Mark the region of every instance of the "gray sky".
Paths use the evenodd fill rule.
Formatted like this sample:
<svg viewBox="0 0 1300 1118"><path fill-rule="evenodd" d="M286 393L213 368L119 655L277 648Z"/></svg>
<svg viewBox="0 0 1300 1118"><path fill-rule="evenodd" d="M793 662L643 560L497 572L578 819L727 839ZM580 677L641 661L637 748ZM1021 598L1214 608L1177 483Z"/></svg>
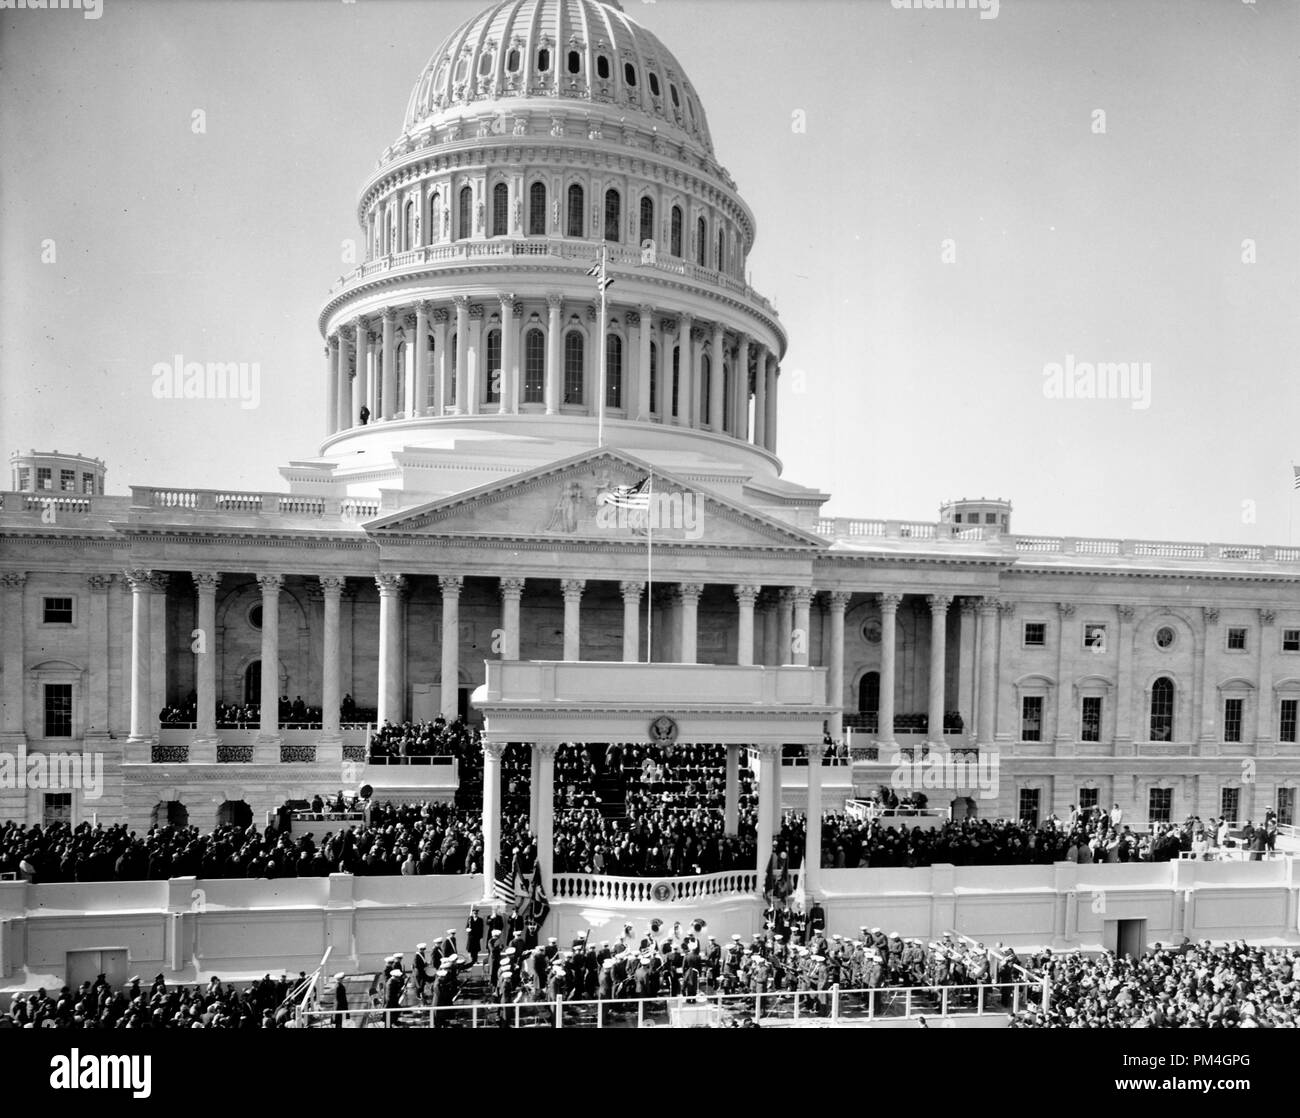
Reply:
<svg viewBox="0 0 1300 1118"><path fill-rule="evenodd" d="M889 2L628 0L624 8L675 52L700 93L717 149L759 222L751 281L774 300L791 339L781 382L780 446L788 478L832 492L831 514L934 519L939 501L956 496L1010 496L1016 531L1284 543L1300 536L1300 496L1291 489L1291 461L1300 461L1300 2L1276 0L1001 0L997 13L895 10ZM324 362L316 312L343 265L359 186L399 131L411 85L446 35L483 5L437 0L106 0L99 20L75 11L0 11L0 449L73 449L108 459L111 492L136 483L282 490L277 465L315 454L324 425ZM154 400L151 368L179 353L187 360L260 362L262 402ZM1044 368L1068 361L1150 363L1149 407L1142 400L1048 398ZM203 135L190 128L196 108L207 116Z"/></svg>

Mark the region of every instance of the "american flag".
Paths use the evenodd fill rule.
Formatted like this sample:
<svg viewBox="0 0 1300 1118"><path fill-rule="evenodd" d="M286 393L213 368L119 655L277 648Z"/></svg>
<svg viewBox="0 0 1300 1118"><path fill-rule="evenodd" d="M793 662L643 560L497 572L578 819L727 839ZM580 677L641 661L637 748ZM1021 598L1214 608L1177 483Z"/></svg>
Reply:
<svg viewBox="0 0 1300 1118"><path fill-rule="evenodd" d="M1300 489L1300 466L1293 465L1294 481L1293 488Z"/></svg>
<svg viewBox="0 0 1300 1118"><path fill-rule="evenodd" d="M504 873L498 872L494 879L494 897L512 908L517 908L523 894L520 877L518 871L513 869Z"/></svg>
<svg viewBox="0 0 1300 1118"><path fill-rule="evenodd" d="M598 279L598 290L604 290L613 285L615 281L605 275L605 268L603 262L597 262L588 270L586 274Z"/></svg>
<svg viewBox="0 0 1300 1118"><path fill-rule="evenodd" d="M608 503L620 508L645 511L649 509L650 503L650 494L647 490L650 479L648 475L636 484L631 486L616 486L611 489L608 498Z"/></svg>

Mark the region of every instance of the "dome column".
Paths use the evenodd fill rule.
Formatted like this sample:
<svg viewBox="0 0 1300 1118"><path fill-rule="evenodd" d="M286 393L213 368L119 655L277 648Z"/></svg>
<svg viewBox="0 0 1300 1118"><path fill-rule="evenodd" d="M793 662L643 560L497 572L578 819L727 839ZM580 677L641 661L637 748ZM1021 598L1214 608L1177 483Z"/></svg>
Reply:
<svg viewBox="0 0 1300 1118"><path fill-rule="evenodd" d="M326 436L333 434L338 429L339 367L339 350L337 338L327 338L325 349L325 355L327 359L327 419Z"/></svg>
<svg viewBox="0 0 1300 1118"><path fill-rule="evenodd" d="M620 588L624 604L623 633L623 661L633 663L640 662L639 643L639 623L641 598L645 588L644 582L627 580L620 583Z"/></svg>
<svg viewBox="0 0 1300 1118"><path fill-rule="evenodd" d="M337 392L334 431L349 429L356 424L355 412L352 408L352 396L353 390L348 338L344 329L340 328L336 334L338 376L336 383Z"/></svg>
<svg viewBox="0 0 1300 1118"><path fill-rule="evenodd" d="M754 422L752 440L755 445L762 447L766 446L767 384L768 348L760 344L756 365Z"/></svg>
<svg viewBox="0 0 1300 1118"><path fill-rule="evenodd" d="M637 394L637 422L650 422L650 392L651 378L650 355L653 308L648 305L643 304L638 306L639 318L637 343L638 351Z"/></svg>
<svg viewBox="0 0 1300 1118"><path fill-rule="evenodd" d="M413 402L408 411L408 417L425 416L429 410L428 387L428 372L427 368L430 302L422 299L417 305L415 327L415 349L414 376L415 380Z"/></svg>
<svg viewBox="0 0 1300 1118"><path fill-rule="evenodd" d="M716 433L721 433L724 429L724 389L725 385L724 372L725 357L724 348L724 325L720 322L714 322L710 376L709 413L709 428Z"/></svg>
<svg viewBox="0 0 1300 1118"><path fill-rule="evenodd" d="M557 294L547 294L548 318L545 381L545 414L552 415L559 412L561 367L561 349L560 342L562 297Z"/></svg>
<svg viewBox="0 0 1300 1118"><path fill-rule="evenodd" d="M685 427L693 427L695 420L695 390L696 382L694 334L694 318L689 315L681 315L678 324L678 337L681 354L679 373L678 402L678 424Z"/></svg>
<svg viewBox="0 0 1300 1118"><path fill-rule="evenodd" d="M394 417L397 398L397 372L395 355L396 309L392 307L384 307L382 314L382 379L379 404L382 419L388 421Z"/></svg>
<svg viewBox="0 0 1300 1118"><path fill-rule="evenodd" d="M467 386L469 322L469 300L467 296L459 295L453 297L456 315L455 332L455 364L453 388L454 396L451 411L454 415L464 414L466 410Z"/></svg>
<svg viewBox="0 0 1300 1118"><path fill-rule="evenodd" d="M454 722L459 713L459 660L460 644L459 599L464 580L462 576L444 575L438 579L442 595L441 663L441 679L440 712L448 722Z"/></svg>
<svg viewBox="0 0 1300 1118"><path fill-rule="evenodd" d="M359 317L353 321L355 371L352 384L350 426L360 425L360 408L367 403L366 368L367 325L365 318Z"/></svg>
<svg viewBox="0 0 1300 1118"><path fill-rule="evenodd" d="M466 348L466 365L468 376L466 382L463 410L466 415L478 415L480 410L480 401L483 395L482 374L483 350L482 346L484 309L481 304L474 304L469 307L469 327L468 338L459 343Z"/></svg>
<svg viewBox="0 0 1300 1118"><path fill-rule="evenodd" d="M446 308L438 308L433 311L435 348L434 355L436 374L435 399L433 406L435 416L444 416L451 395L450 380L452 373L449 357L448 327L449 313Z"/></svg>
<svg viewBox="0 0 1300 1118"><path fill-rule="evenodd" d="M279 596L283 583L283 576L276 574L256 575L262 594L262 622L259 743L276 744L279 740L279 639L278 612Z"/></svg>
<svg viewBox="0 0 1300 1118"><path fill-rule="evenodd" d="M517 413L518 399L514 313L514 294L503 294L499 296L501 324L499 414L503 415Z"/></svg>
<svg viewBox="0 0 1300 1118"><path fill-rule="evenodd" d="M776 355L768 353L765 365L766 403L765 407L763 445L769 452L776 454L777 410L777 382L778 372Z"/></svg>
<svg viewBox="0 0 1300 1118"><path fill-rule="evenodd" d="M760 586L739 584L733 588L738 604L738 639L737 664L743 666L754 665L754 604L760 592Z"/></svg>
<svg viewBox="0 0 1300 1118"><path fill-rule="evenodd" d="M748 436L748 372L751 349L751 340L748 335L742 334L738 337L736 362L733 372L734 397L732 402L734 406L732 432L737 439L746 440Z"/></svg>

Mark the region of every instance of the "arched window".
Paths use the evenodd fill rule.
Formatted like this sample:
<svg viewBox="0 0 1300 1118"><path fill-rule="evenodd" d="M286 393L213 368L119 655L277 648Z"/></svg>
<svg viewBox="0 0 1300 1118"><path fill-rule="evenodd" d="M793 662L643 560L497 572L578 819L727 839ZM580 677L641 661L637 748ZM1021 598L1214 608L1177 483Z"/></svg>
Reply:
<svg viewBox="0 0 1300 1118"><path fill-rule="evenodd" d="M608 334L606 342L606 408L622 409L622 377L623 347L622 340L617 334Z"/></svg>
<svg viewBox="0 0 1300 1118"><path fill-rule="evenodd" d="M513 48L508 52L506 68L508 72L517 73L520 68L521 55L518 49Z"/></svg>
<svg viewBox="0 0 1300 1118"><path fill-rule="evenodd" d="M679 390L680 368L680 348L675 345L672 349L671 405L671 413L673 417L677 417L679 413Z"/></svg>
<svg viewBox="0 0 1300 1118"><path fill-rule="evenodd" d="M637 72L635 66L630 62L626 62L624 71L625 81L630 88L635 88L637 84Z"/></svg>
<svg viewBox="0 0 1300 1118"><path fill-rule="evenodd" d="M639 229L639 243L654 239L654 200L647 196L643 196L640 202L639 213L640 224Z"/></svg>
<svg viewBox="0 0 1300 1118"><path fill-rule="evenodd" d="M717 235L716 260L715 270L722 272L724 267L725 249L725 231L720 228Z"/></svg>
<svg viewBox="0 0 1300 1118"><path fill-rule="evenodd" d="M244 678L244 704L249 705L256 705L260 703L261 687L261 660L254 660L247 667Z"/></svg>
<svg viewBox="0 0 1300 1118"><path fill-rule="evenodd" d="M707 238L707 232L705 219L702 215L697 222L697 265L703 268L706 264Z"/></svg>
<svg viewBox="0 0 1300 1118"><path fill-rule="evenodd" d="M486 343L487 371L484 401L489 404L497 404L501 403L502 381L503 374L501 365L502 339L501 329L493 329L488 331Z"/></svg>
<svg viewBox="0 0 1300 1118"><path fill-rule="evenodd" d="M581 56L579 52L575 50L570 50L567 55L567 69L569 74L574 75L579 74L581 70Z"/></svg>
<svg viewBox="0 0 1300 1118"><path fill-rule="evenodd" d="M531 328L525 333L524 356L524 403L544 403L545 349L545 338L541 329Z"/></svg>
<svg viewBox="0 0 1300 1118"><path fill-rule="evenodd" d="M458 335L455 331L450 334L448 357L449 361L449 373L448 380L449 390L448 397L445 402L447 406L454 406L457 401L457 393L458 379L456 375L458 347Z"/></svg>
<svg viewBox="0 0 1300 1118"><path fill-rule="evenodd" d="M473 191L471 187L467 185L461 188L458 197L458 216L457 239L468 239L472 232L472 213Z"/></svg>
<svg viewBox="0 0 1300 1118"><path fill-rule="evenodd" d="M730 433L732 425L731 418L731 410L727 403L733 399L733 368L730 362L724 359L723 363L724 367L722 381L722 429L724 433Z"/></svg>
<svg viewBox="0 0 1300 1118"><path fill-rule="evenodd" d="M536 180L530 187L529 194L529 235L546 235L546 189L545 184Z"/></svg>
<svg viewBox="0 0 1300 1118"><path fill-rule="evenodd" d="M700 393L701 399L699 416L701 423L707 422L710 413L711 369L711 361L708 355L703 355L700 361Z"/></svg>
<svg viewBox="0 0 1300 1118"><path fill-rule="evenodd" d="M497 183L493 189L493 209L492 236L505 236L508 231L508 187L506 183Z"/></svg>
<svg viewBox="0 0 1300 1118"><path fill-rule="evenodd" d="M658 78L656 72L650 71L648 74L648 81L650 90L653 96L660 97L660 87Z"/></svg>
<svg viewBox="0 0 1300 1118"><path fill-rule="evenodd" d="M1172 680L1162 676L1156 680L1152 687L1151 696L1150 729L1150 742L1172 742L1173 734L1174 706L1174 686Z"/></svg>
<svg viewBox="0 0 1300 1118"><path fill-rule="evenodd" d="M571 237L584 237L585 206L584 191L582 186L576 183L569 186L567 197L568 204L567 225L566 234Z"/></svg>
<svg viewBox="0 0 1300 1118"><path fill-rule="evenodd" d="M658 366L658 351L657 346L653 341L650 346L650 371L649 394L649 408L651 413L657 412L658 408L657 392L658 382L657 370ZM643 329L648 328L643 324Z"/></svg>
<svg viewBox="0 0 1300 1118"><path fill-rule="evenodd" d="M480 57L478 71L480 76L485 77L491 74L494 60L494 55L492 51L486 51Z"/></svg>
<svg viewBox="0 0 1300 1118"><path fill-rule="evenodd" d="M564 340L564 376L563 403L567 405L581 405L583 401L584 361L584 337L579 331L573 330L566 334Z"/></svg>
<svg viewBox="0 0 1300 1118"><path fill-rule="evenodd" d="M608 80L610 76L610 68L608 56L600 55L597 58L597 76L603 80Z"/></svg>
<svg viewBox="0 0 1300 1118"><path fill-rule="evenodd" d="M246 829L252 822L252 810L245 800L232 801L227 799L218 808L216 818L217 826L235 826Z"/></svg>
<svg viewBox="0 0 1300 1118"><path fill-rule="evenodd" d="M875 671L871 671L864 674L859 683L858 709L861 714L877 715L879 711L880 689L880 673Z"/></svg>
<svg viewBox="0 0 1300 1118"><path fill-rule="evenodd" d="M439 192L435 192L430 198L429 211L429 226L425 241L431 244L442 239L442 206Z"/></svg>
<svg viewBox="0 0 1300 1118"><path fill-rule="evenodd" d="M544 74L550 70L550 51L546 48L538 49L537 56L537 71Z"/></svg>
<svg viewBox="0 0 1300 1118"><path fill-rule="evenodd" d="M670 217L670 251L672 256L680 258L682 254L682 209L675 205L671 208Z"/></svg>
<svg viewBox="0 0 1300 1118"><path fill-rule="evenodd" d="M463 55L457 62L454 74L454 82L459 83L464 81L468 73L469 59L467 55Z"/></svg>
<svg viewBox="0 0 1300 1118"><path fill-rule="evenodd" d="M618 191L611 188L606 191L605 195L604 218L604 236L606 240L616 242L620 241L621 211L621 200Z"/></svg>
<svg viewBox="0 0 1300 1118"><path fill-rule="evenodd" d="M410 249L417 246L417 231L416 226L417 211L415 199L409 199L405 205L405 240L404 249Z"/></svg>

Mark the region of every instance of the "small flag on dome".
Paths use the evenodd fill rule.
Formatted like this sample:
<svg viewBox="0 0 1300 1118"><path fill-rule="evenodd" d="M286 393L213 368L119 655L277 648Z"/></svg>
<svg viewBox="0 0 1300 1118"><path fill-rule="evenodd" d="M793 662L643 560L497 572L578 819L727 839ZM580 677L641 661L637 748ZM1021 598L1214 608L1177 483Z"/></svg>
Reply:
<svg viewBox="0 0 1300 1118"><path fill-rule="evenodd" d="M598 289L605 290L614 283L613 279L604 275L605 270L603 263L598 262L589 269L586 274L598 278Z"/></svg>

